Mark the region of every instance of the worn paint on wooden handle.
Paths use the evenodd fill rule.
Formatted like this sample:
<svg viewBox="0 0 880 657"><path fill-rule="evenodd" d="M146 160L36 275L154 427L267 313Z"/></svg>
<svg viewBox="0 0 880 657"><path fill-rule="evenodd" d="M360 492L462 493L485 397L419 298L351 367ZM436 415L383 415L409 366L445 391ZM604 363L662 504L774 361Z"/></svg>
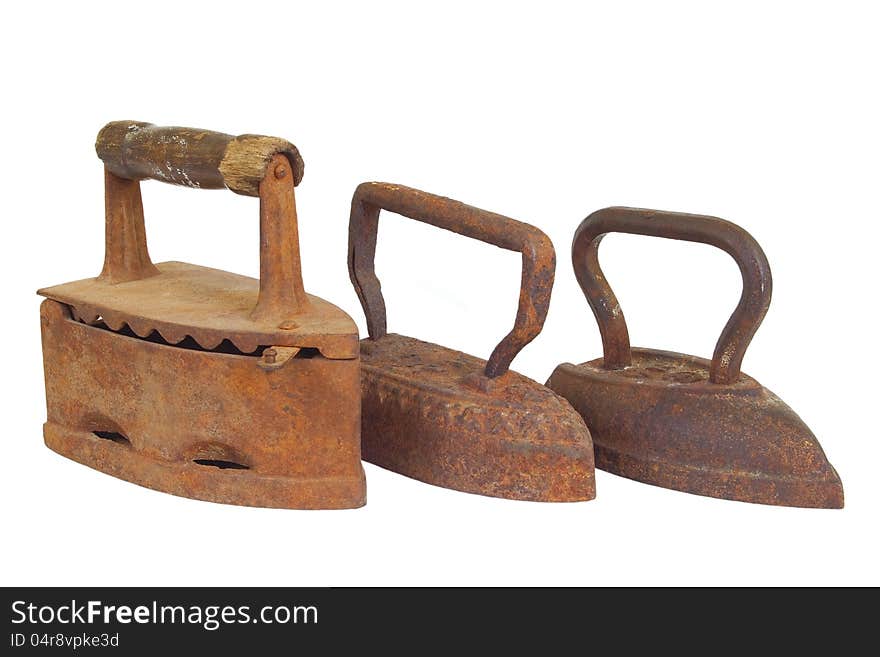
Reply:
<svg viewBox="0 0 880 657"><path fill-rule="evenodd" d="M297 149L292 143L279 138L256 135L234 136L216 132L184 127L162 127L135 121L115 121L108 124L99 132L96 143L97 154L110 172L122 178L136 180L149 178L165 182L197 188L212 189L227 188L237 193L250 196L259 196L259 187L271 158L278 153L284 154L290 162L295 185L300 183L304 170L304 163Z"/></svg>

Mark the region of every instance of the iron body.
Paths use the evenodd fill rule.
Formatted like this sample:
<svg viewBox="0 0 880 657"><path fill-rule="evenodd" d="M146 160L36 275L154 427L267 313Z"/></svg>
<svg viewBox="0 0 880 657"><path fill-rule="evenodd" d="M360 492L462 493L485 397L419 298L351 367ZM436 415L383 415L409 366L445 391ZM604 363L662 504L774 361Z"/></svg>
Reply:
<svg viewBox="0 0 880 657"><path fill-rule="evenodd" d="M40 290L43 349L47 404L46 445L60 454L111 475L164 492L221 503L288 508L352 508L365 504L365 480L360 458L360 377L357 327L341 309L304 291L301 279L294 190L303 166L293 146L281 140L248 136L243 147L229 136L182 128L159 128L134 121L109 124L98 137L98 152L105 161L106 226L106 260L100 276ZM177 261L153 265L147 252L138 179L155 169L154 177L170 182L229 187L260 198L261 280ZM134 179L124 178L132 161L140 163Z"/></svg>
<svg viewBox="0 0 880 657"><path fill-rule="evenodd" d="M759 245L746 231L729 222L712 217L626 208L608 208L589 215L578 228L573 242L572 259L577 278L599 324L604 350L603 358L578 365L565 363L558 366L546 384L575 407L590 427L595 445L597 467L628 478L676 490L727 499L788 506L835 508L843 507L843 489L838 476L812 432L786 404L752 378L740 372L742 358L769 305L772 283L769 265ZM631 349L626 323L618 302L598 263L598 245L608 232L623 232L707 243L728 252L738 264L743 278L743 293L718 342L711 362L694 356L648 349Z"/></svg>
<svg viewBox="0 0 880 657"><path fill-rule="evenodd" d="M519 500L554 501L591 500L595 495L593 448L589 432L578 414L559 396L532 380L508 369L511 361L541 330L549 304L556 258L550 239L534 227L447 199L400 186L378 182L359 185L352 200L348 269L366 315L369 337L361 341L362 385L362 447L364 460L425 482L461 491ZM379 211L383 209L524 254L519 308L513 329L497 346L488 361L414 338L387 333L384 301L374 267Z"/></svg>

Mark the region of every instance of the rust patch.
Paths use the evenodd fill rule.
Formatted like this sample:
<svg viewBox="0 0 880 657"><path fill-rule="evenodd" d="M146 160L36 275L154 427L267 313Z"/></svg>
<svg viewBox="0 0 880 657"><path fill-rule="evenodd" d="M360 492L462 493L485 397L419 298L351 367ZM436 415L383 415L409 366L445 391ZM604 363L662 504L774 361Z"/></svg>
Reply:
<svg viewBox="0 0 880 657"><path fill-rule="evenodd" d="M456 490L513 499L555 502L589 500L595 496L594 463L588 432L584 422L565 400L536 382L513 371L488 380L482 373L487 364L483 359L401 335L388 334L379 340L362 340L363 458L367 461L418 480Z"/></svg>

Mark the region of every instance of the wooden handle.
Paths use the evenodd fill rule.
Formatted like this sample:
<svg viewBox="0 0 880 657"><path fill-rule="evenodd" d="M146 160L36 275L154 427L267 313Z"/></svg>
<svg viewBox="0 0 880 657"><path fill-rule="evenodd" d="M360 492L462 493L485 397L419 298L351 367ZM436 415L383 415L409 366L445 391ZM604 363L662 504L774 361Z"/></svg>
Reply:
<svg viewBox="0 0 880 657"><path fill-rule="evenodd" d="M195 188L212 189L227 188L242 195L259 196L260 183L273 156L280 153L285 155L290 163L295 186L303 177L304 163L297 149L292 143L279 138L248 134L237 136L185 127L162 127L135 121L116 121L107 124L97 135L96 151L108 170L118 177L131 180L151 179Z"/></svg>

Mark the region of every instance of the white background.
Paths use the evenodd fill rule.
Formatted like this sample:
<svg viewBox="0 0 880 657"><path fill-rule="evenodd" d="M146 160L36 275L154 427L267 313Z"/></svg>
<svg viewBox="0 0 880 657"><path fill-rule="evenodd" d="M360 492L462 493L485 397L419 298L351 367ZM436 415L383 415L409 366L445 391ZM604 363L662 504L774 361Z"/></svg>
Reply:
<svg viewBox="0 0 880 657"><path fill-rule="evenodd" d="M5 8L0 43L2 86L3 344L2 584L186 585L659 584L878 584L876 290L878 219L878 15L871 3L749 2L728 3L555 3L521 3L275 3L31 3L12 3ZM359 511L313 512L236 508L171 497L120 481L66 460L43 447L40 427L45 417L36 288L97 274L103 258L103 176L92 146L99 127L116 118L283 136L298 144L307 166L298 194L304 275L308 291L338 303L365 327L345 264L349 201L358 182L383 179L424 189L536 224L550 235L558 251L557 281L545 330L514 362L514 368L542 383L560 361L580 362L601 355L597 328L571 272L569 244L578 221L597 208L620 204L718 215L743 225L762 244L774 269L774 302L744 361L744 370L781 396L813 429L845 483L846 507L842 512L776 508L704 498L657 488L597 472L598 498L588 503L554 505L497 500L432 487L367 465L368 505ZM383 215L377 264L388 304L390 329L485 357L513 322L519 279L519 256L392 215ZM603 247L603 263L626 312L634 344L708 356L739 295L739 272L727 256L706 246L611 235ZM149 182L142 185L153 261L180 259L252 275L258 274L257 201L223 191L201 192Z"/></svg>

